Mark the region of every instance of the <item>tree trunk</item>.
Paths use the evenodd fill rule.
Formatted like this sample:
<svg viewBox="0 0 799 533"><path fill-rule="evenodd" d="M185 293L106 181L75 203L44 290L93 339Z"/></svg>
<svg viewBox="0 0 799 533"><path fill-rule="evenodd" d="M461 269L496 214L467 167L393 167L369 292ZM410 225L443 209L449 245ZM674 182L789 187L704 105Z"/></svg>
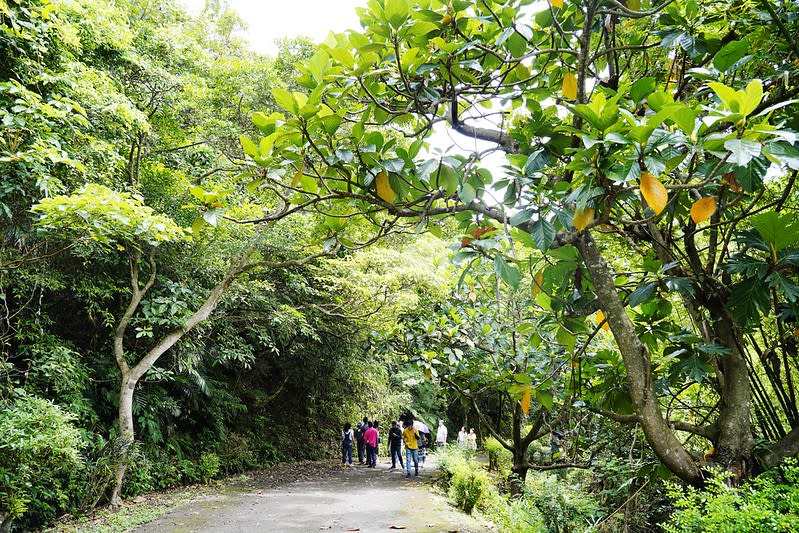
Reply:
<svg viewBox="0 0 799 533"><path fill-rule="evenodd" d="M736 334L736 325L724 307L715 302L709 309L716 320L713 327L718 343L728 348L730 352L719 357L719 364L723 377L720 398L718 426L719 430L719 438L715 445L715 454L712 461L734 474L734 483L751 475L754 464L752 456L753 442L751 423L751 392L746 361L739 348L741 345Z"/></svg>
<svg viewBox="0 0 799 533"><path fill-rule="evenodd" d="M598 299L620 351L624 362L632 400L648 443L661 462L681 479L692 484L702 484L701 473L696 463L684 448L664 418L651 378L651 364L648 351L639 338L616 289L613 273L588 232L584 232L575 243L590 274Z"/></svg>
<svg viewBox="0 0 799 533"><path fill-rule="evenodd" d="M529 464L526 455L526 450L520 450L515 447L513 453L513 463L511 469L511 475L509 481L510 494L515 496L522 493L526 482L526 478L529 468Z"/></svg>
<svg viewBox="0 0 799 533"><path fill-rule="evenodd" d="M136 384L136 381L132 380L129 373L124 373L121 382L119 400L118 419L120 435L119 460L115 475L115 483L110 503L111 507L115 509L120 507L122 503L121 493L123 480L129 463L129 457L130 449L135 437L133 416L132 409L133 397Z"/></svg>

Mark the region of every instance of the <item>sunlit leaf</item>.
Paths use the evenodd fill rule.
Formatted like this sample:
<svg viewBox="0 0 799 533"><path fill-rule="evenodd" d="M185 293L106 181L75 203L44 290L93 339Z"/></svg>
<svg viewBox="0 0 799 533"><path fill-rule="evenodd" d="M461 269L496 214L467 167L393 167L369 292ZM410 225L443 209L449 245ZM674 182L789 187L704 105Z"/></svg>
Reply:
<svg viewBox="0 0 799 533"><path fill-rule="evenodd" d="M541 291L543 287L543 270L544 269L540 270L534 275L532 283L531 295L534 300Z"/></svg>
<svg viewBox="0 0 799 533"><path fill-rule="evenodd" d="M555 8L562 8L564 3L563 0L549 0L550 5Z"/></svg>
<svg viewBox="0 0 799 533"><path fill-rule="evenodd" d="M567 73L564 77L562 83L562 94L565 99L572 100L576 100L577 96L577 81L576 76L572 73Z"/></svg>
<svg viewBox="0 0 799 533"><path fill-rule="evenodd" d="M665 187L655 176L648 172L643 172L640 178L640 190L649 207L653 210L656 215L660 214L665 208L668 202L668 193Z"/></svg>
<svg viewBox="0 0 799 533"><path fill-rule="evenodd" d="M600 308L597 312L595 319L597 326L601 326L602 330L609 331L609 326L604 313Z"/></svg>
<svg viewBox="0 0 799 533"><path fill-rule="evenodd" d="M377 195L386 202L393 203L396 199L396 194L392 188L389 179L389 174L384 170L377 174L375 181Z"/></svg>
<svg viewBox="0 0 799 533"><path fill-rule="evenodd" d="M521 409L526 416L529 412L531 401L531 393L530 389L526 389L524 392L520 401Z"/></svg>
<svg viewBox="0 0 799 533"><path fill-rule="evenodd" d="M572 221L574 226L577 231L581 231L585 229L594 219L595 212L593 208L584 208L584 209L575 211Z"/></svg>
<svg viewBox="0 0 799 533"><path fill-rule="evenodd" d="M516 266L508 263L503 256L497 254L494 258L494 269L497 276L505 283L509 286L515 289L517 288L521 279L521 274Z"/></svg>
<svg viewBox="0 0 799 533"><path fill-rule="evenodd" d="M698 224L712 216L715 212L717 208L717 203L715 197L704 197L697 200L692 206L690 210L690 215L695 224Z"/></svg>

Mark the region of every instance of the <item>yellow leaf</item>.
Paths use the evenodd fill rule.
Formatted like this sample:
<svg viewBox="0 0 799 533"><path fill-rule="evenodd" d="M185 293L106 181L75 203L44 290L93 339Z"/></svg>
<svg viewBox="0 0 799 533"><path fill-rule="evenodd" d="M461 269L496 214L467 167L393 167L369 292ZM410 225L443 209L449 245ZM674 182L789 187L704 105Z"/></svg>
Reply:
<svg viewBox="0 0 799 533"><path fill-rule="evenodd" d="M525 415L529 414L529 410L531 402L531 393L529 389L524 391L524 392L520 401L521 408Z"/></svg>
<svg viewBox="0 0 799 533"><path fill-rule="evenodd" d="M597 316L596 314L595 322L599 327L600 323L603 330L607 331L609 330L609 326L606 320L606 318L603 311L601 309L597 311Z"/></svg>
<svg viewBox="0 0 799 533"><path fill-rule="evenodd" d="M584 208L584 209L575 211L573 218L573 225L577 231L581 231L587 227L594 219L595 212L593 208Z"/></svg>
<svg viewBox="0 0 799 533"><path fill-rule="evenodd" d="M396 195L389 182L389 177L387 172L384 170L379 172L375 179L377 195L386 202L392 203L396 200Z"/></svg>
<svg viewBox="0 0 799 533"><path fill-rule="evenodd" d="M631 10L635 11L639 11L641 7L641 0L628 0L627 5L627 7Z"/></svg>
<svg viewBox="0 0 799 533"><path fill-rule="evenodd" d="M532 286L532 298L535 299L542 289L543 285L543 269L537 272L534 276Z"/></svg>
<svg viewBox="0 0 799 533"><path fill-rule="evenodd" d="M299 185L303 176L304 172L304 163L303 165L296 173L293 177L292 179L292 183L291 184L292 188L297 188Z"/></svg>
<svg viewBox="0 0 799 533"><path fill-rule="evenodd" d="M552 7L558 8L562 8L563 6L563 0L550 0L550 3Z"/></svg>
<svg viewBox="0 0 799 533"><path fill-rule="evenodd" d="M576 100L577 96L577 79L573 73L568 73L563 77L562 88L562 93L564 98L571 100Z"/></svg>
<svg viewBox="0 0 799 533"><path fill-rule="evenodd" d="M648 172L642 172L640 179L640 189L643 196L650 208L658 215L661 213L668 203L668 193L665 187L655 176Z"/></svg>
<svg viewBox="0 0 799 533"><path fill-rule="evenodd" d="M696 201L692 206L690 210L690 215L695 224L698 224L712 216L715 212L717 208L717 204L714 197L703 197Z"/></svg>
<svg viewBox="0 0 799 533"><path fill-rule="evenodd" d="M473 291L468 294L468 296L469 300L474 303L475 302L477 301L477 294Z"/></svg>

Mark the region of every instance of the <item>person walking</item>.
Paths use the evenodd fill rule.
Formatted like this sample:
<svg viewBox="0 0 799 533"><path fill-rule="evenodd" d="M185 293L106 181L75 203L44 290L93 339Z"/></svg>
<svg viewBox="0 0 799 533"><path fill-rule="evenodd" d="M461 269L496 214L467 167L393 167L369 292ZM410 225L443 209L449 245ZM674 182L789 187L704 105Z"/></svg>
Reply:
<svg viewBox="0 0 799 533"><path fill-rule="evenodd" d="M460 446L466 446L467 434L467 433L464 426L462 426L458 434L457 439L457 444Z"/></svg>
<svg viewBox="0 0 799 533"><path fill-rule="evenodd" d="M402 433L402 437L405 447L406 456L405 464L406 478L410 478L410 472L411 460L413 460L415 475L418 475L419 468L418 445L418 441L420 437L419 431L413 427L413 418L411 417L405 422L405 426Z"/></svg>
<svg viewBox="0 0 799 533"><path fill-rule="evenodd" d="M435 442L436 442L436 447L442 447L446 446L448 431L445 425L444 426L444 421L440 419L437 430Z"/></svg>
<svg viewBox="0 0 799 533"><path fill-rule="evenodd" d="M368 421L366 417L364 417L362 422L359 422L355 430L355 435L356 439L359 464L363 465L365 456L365 445L364 441L363 436L365 432L368 428Z"/></svg>
<svg viewBox="0 0 799 533"><path fill-rule="evenodd" d="M392 421L390 430L389 431L389 440L390 452L392 464L390 470L395 470L397 461L398 461L401 469L405 468L404 467L401 451L402 441L402 431L399 427L397 421Z"/></svg>
<svg viewBox="0 0 799 533"><path fill-rule="evenodd" d="M420 437L418 440L418 461L421 468L424 468L426 457L426 451L428 443L428 439L429 433L420 432Z"/></svg>
<svg viewBox="0 0 799 533"><path fill-rule="evenodd" d="M378 443L379 432L374 425L378 423L367 422L367 428L364 434L364 440L366 451L366 461L367 467L374 468L376 467L376 450Z"/></svg>
<svg viewBox="0 0 799 533"><path fill-rule="evenodd" d="M466 437L467 446L470 450L475 451L477 450L477 436L474 430L474 428L470 428L469 432Z"/></svg>
<svg viewBox="0 0 799 533"><path fill-rule="evenodd" d="M349 422L343 425L341 445L342 447L342 465L348 464L348 466L353 466L353 453L354 433Z"/></svg>

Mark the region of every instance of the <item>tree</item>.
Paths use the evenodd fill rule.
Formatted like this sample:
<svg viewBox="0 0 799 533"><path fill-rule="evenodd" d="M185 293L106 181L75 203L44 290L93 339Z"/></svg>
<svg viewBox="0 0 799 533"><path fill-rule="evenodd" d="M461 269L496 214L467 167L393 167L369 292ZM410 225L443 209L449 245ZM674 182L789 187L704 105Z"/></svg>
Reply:
<svg viewBox="0 0 799 533"><path fill-rule="evenodd" d="M208 293L197 309L184 309L181 314L163 313L169 317L165 333L154 341L141 355L133 355L126 345L130 325L141 308L142 302L157 281L156 252L161 244L184 241L189 233L166 217L156 214L139 200L127 194L118 194L102 186L88 185L71 196L59 196L43 200L32 209L39 215L37 226L72 242L76 252L85 255L116 249L127 253L130 267L130 298L123 314L116 319L114 338L114 357L121 374L118 415L121 451L121 459L116 474L116 481L111 500L113 506L120 506L122 483L129 462L128 451L134 440L133 398L137 383L153 366L163 354L200 323L207 320L235 279L246 272L260 268L281 268L302 265L338 249L279 262L257 259L257 239L238 256L232 259L223 277Z"/></svg>
<svg viewBox="0 0 799 533"><path fill-rule="evenodd" d="M558 313L582 315L601 310L600 323L607 323L625 368L631 413L613 412L614 405L598 403L592 407L616 420L640 424L653 451L672 472L689 483L702 484L701 462L683 442L679 432L687 431L708 440L714 449L712 460L741 478L777 463L799 447L799 428L790 417L796 363L791 361L787 322L796 316L796 232L790 227L779 247L772 239L770 260L753 270L742 267L753 231L768 243L760 217L772 220L796 209L793 192L799 161L794 145L795 64L782 58L797 56L795 6L758 2L764 11L730 10L728 3L686 1L627 5L610 0L555 1L537 13L527 1L498 2L371 0L360 12L364 32L332 36L302 68L301 84L308 92L272 91L285 114L255 117L263 138L258 143L245 138L244 149L259 166L272 169L270 187L284 192L285 210L313 208L341 217L360 211L380 225L407 218L426 226L453 215L468 227L473 217L494 219L528 250L522 259L539 265L542 283ZM787 411L771 418L780 429L764 456L756 456L750 380L763 366L750 355L764 352L774 339L782 373L770 385L785 392ZM679 309L671 327L692 334L681 341L693 364L708 373L672 372L673 382L660 380L674 362L673 339L641 328L665 320L651 309L671 305ZM433 129L444 127L490 144L482 153L425 155L421 149ZM716 400L681 417L664 413L665 399L698 389ZM577 250L580 262L556 280L548 267L555 249ZM502 176L495 177L480 161L488 153L498 150L507 154ZM756 330L764 321L776 324ZM775 24L761 25L759 16Z"/></svg>
<svg viewBox="0 0 799 533"><path fill-rule="evenodd" d="M481 427L512 454L511 492L520 493L529 469L552 467L531 464L528 450L531 444L556 429L569 405L568 386L570 359L557 339L573 344L573 336L558 334L559 327L549 315L536 312L534 301L539 289L532 289L532 281L508 261L501 248L507 245L504 233L491 226L468 232L462 241L462 248L452 257L463 269L458 286L452 288L450 294L427 300L417 308L405 314L399 328L391 333L384 348L404 354L416 362L430 378L437 379L476 414ZM503 277L509 280L509 285L500 281ZM509 426L502 427L509 417Z"/></svg>

